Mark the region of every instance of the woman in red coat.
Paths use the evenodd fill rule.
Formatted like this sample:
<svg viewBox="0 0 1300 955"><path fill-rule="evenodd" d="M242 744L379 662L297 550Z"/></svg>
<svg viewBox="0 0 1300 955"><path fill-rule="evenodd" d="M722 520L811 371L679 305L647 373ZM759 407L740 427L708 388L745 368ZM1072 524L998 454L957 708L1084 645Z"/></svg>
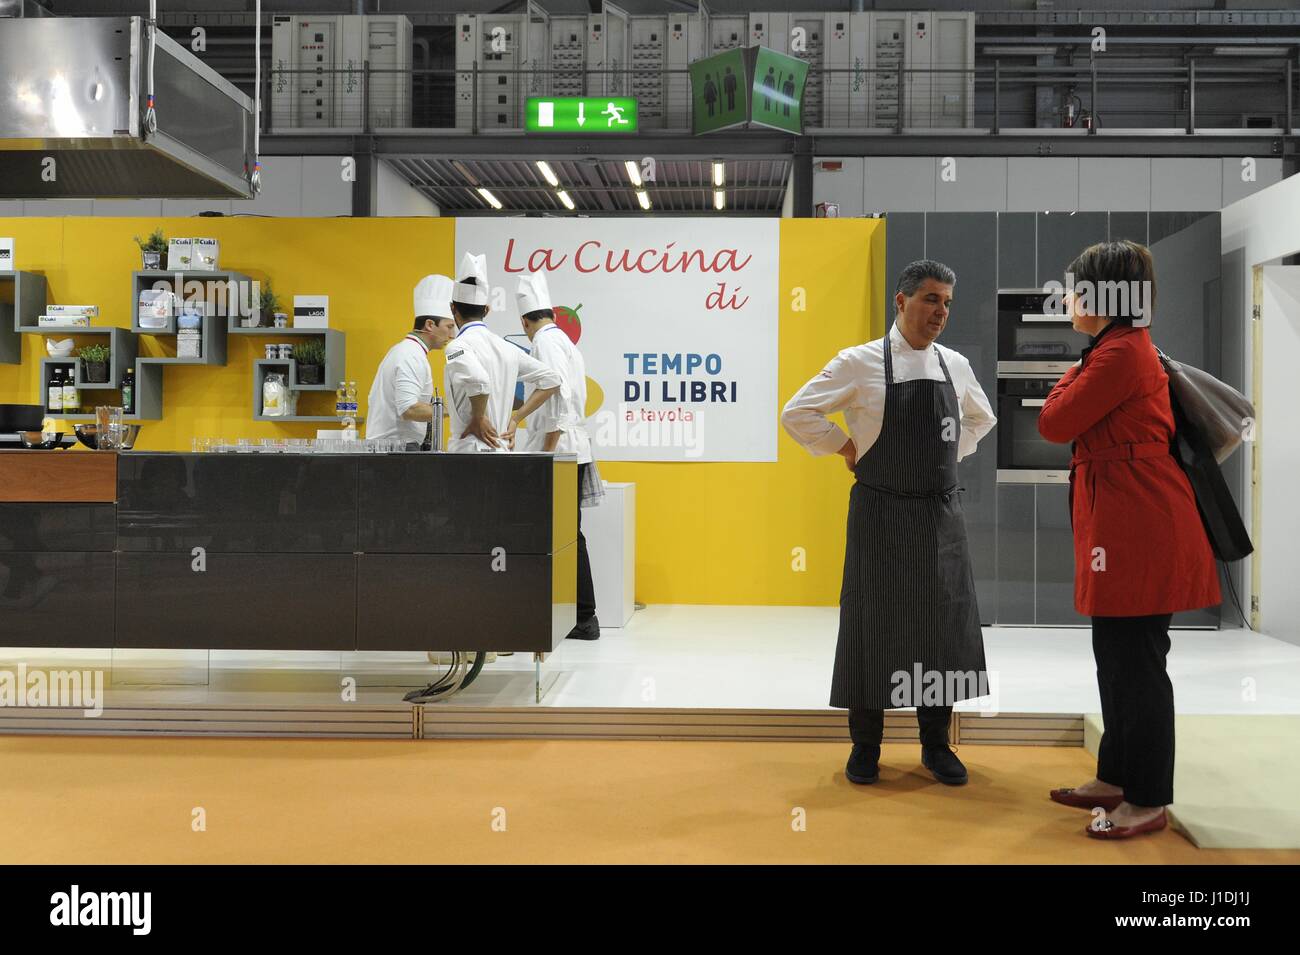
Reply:
<svg viewBox="0 0 1300 955"><path fill-rule="evenodd" d="M1104 807L1107 815L1087 829L1089 836L1118 839L1166 826L1166 806L1173 800L1174 734L1173 690L1166 669L1171 614L1220 603L1216 564L1188 480L1169 450L1174 428L1166 375L1147 331L1155 301L1155 276L1149 249L1124 240L1090 246L1070 266L1077 294L1066 294L1074 328L1092 337L1079 363L1063 375L1045 401L1038 424L1042 437L1057 443L1073 442L1070 501L1075 551L1075 608L1090 617L1104 727L1096 778L1081 787L1051 791L1054 801L1083 808ZM1100 294L1119 287L1130 293L1101 304Z"/></svg>

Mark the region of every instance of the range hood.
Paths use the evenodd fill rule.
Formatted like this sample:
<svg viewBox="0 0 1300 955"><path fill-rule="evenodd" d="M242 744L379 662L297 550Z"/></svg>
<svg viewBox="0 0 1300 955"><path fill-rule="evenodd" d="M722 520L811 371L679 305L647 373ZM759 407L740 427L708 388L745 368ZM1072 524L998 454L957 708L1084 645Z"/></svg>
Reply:
<svg viewBox="0 0 1300 955"><path fill-rule="evenodd" d="M176 42L157 31L154 66L156 131L144 134L148 78L149 38L145 21L141 17L0 19L0 199L87 198L252 198L246 170L253 167L254 116L251 100Z"/></svg>

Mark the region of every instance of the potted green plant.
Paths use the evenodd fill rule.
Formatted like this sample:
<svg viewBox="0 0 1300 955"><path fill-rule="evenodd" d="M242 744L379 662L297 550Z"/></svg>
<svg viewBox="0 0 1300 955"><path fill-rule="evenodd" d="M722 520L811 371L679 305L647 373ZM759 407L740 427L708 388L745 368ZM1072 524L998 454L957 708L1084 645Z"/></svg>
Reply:
<svg viewBox="0 0 1300 955"><path fill-rule="evenodd" d="M281 306L280 300L268 281L261 286L258 308L255 314L250 317L248 327L272 327L274 323L274 316Z"/></svg>
<svg viewBox="0 0 1300 955"><path fill-rule="evenodd" d="M78 351L78 356L82 361L84 369L84 379L86 383L108 383L108 361L110 354L110 348L104 345L94 344L81 347Z"/></svg>
<svg viewBox="0 0 1300 955"><path fill-rule="evenodd" d="M299 384L310 385L318 385L323 383L325 355L325 348L324 343L314 339L309 339L294 347L294 359L296 366L296 379Z"/></svg>
<svg viewBox="0 0 1300 955"><path fill-rule="evenodd" d="M157 228L147 238L142 240L138 235L134 237L141 251L142 257L142 269L147 270L156 270L161 268L162 255L167 251L168 241L161 228Z"/></svg>

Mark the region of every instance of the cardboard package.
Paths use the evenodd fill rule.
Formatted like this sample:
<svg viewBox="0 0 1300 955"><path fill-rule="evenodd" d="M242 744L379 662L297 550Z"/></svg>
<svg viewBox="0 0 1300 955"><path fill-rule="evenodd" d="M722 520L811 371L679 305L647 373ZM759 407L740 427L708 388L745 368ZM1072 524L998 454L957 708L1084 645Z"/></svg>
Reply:
<svg viewBox="0 0 1300 955"><path fill-rule="evenodd" d="M293 309L293 326L299 328L325 329L329 327L328 321L329 299L328 295L295 295Z"/></svg>

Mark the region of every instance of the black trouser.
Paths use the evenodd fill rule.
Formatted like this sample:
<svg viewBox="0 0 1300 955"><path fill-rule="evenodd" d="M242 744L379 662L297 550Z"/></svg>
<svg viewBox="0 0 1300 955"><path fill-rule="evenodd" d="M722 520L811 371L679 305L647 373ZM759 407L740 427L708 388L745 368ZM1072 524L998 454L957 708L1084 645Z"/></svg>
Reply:
<svg viewBox="0 0 1300 955"><path fill-rule="evenodd" d="M596 603L590 563L585 537L581 528L581 518L582 510L581 501L585 470L591 468L591 464L579 464L578 494L579 504L578 510L577 557L577 623L581 625L594 619L596 614Z"/></svg>
<svg viewBox="0 0 1300 955"><path fill-rule="evenodd" d="M1126 802L1145 807L1165 806L1173 802L1174 745L1175 741L1173 688L1166 670L1166 656L1171 646L1168 631L1171 614L1131 617L1092 617L1092 635L1104 729L1099 748L1097 779L1123 789Z"/></svg>
<svg viewBox="0 0 1300 955"><path fill-rule="evenodd" d="M922 747L947 746L948 730L952 710L952 706L923 706L916 709ZM883 739L884 711L880 709L849 709L850 734L853 743L858 744L879 747Z"/></svg>

